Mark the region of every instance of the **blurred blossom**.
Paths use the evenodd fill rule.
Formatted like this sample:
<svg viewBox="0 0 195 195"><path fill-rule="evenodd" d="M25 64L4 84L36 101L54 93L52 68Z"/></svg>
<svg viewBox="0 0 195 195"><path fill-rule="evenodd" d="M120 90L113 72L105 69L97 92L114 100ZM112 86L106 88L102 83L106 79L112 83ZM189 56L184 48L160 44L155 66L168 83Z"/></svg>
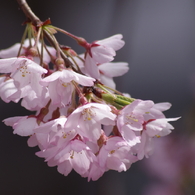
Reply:
<svg viewBox="0 0 195 195"><path fill-rule="evenodd" d="M155 145L156 151L152 157L144 162L144 167L147 172L153 179L158 180L147 187L143 194L146 195L160 194L161 195L186 195L186 194L190 195L195 194L195 157L194 153L195 149L195 139L194 135L190 137L186 135L181 135L177 134L179 135L174 135L160 139L156 140Z"/></svg>

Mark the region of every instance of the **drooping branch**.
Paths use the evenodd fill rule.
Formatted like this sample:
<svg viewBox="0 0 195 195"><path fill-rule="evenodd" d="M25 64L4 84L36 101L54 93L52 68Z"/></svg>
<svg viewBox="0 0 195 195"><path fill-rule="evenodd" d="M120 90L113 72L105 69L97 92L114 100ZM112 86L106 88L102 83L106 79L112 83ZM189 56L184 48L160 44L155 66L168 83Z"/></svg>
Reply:
<svg viewBox="0 0 195 195"><path fill-rule="evenodd" d="M27 3L26 0L17 0L18 3L20 7L24 13L27 18L31 21L34 26L39 27L43 25L45 23L43 22L36 16ZM55 48L56 45L55 45L54 41L51 36L47 31L43 30L44 35L51 45ZM61 55L65 62L65 64L67 67L72 66L72 64L69 59L65 56L64 52L61 49L59 45Z"/></svg>
<svg viewBox="0 0 195 195"><path fill-rule="evenodd" d="M17 0L18 3L20 7L26 16L33 24L33 25L38 26L42 24L42 21L36 16L27 3L26 0Z"/></svg>

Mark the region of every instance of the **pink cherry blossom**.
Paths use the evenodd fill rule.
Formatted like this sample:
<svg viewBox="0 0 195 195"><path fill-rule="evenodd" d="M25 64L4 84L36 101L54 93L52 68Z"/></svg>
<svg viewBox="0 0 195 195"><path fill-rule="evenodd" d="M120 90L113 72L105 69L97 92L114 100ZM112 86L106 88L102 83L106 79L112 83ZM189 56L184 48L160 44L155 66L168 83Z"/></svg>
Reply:
<svg viewBox="0 0 195 195"><path fill-rule="evenodd" d="M135 145L138 143L142 142L143 143L138 145L143 148L143 144L147 144L144 140L144 142L140 141L141 137L140 138L141 134L142 131L146 131L147 136L151 137L158 136L164 136L170 133L173 128L173 126L167 122L171 121L175 121L179 119L180 118L171 118L167 119L162 112L162 111L166 110L170 107L170 103L160 103L156 105L151 101L148 101L136 100L130 104L122 109L119 114L118 117L117 121L117 125L122 136L131 146ZM146 140L146 137L141 139ZM145 133L144 135L141 136L145 136Z"/></svg>
<svg viewBox="0 0 195 195"><path fill-rule="evenodd" d="M38 126L37 122L37 118L33 117L31 117L25 116L21 117L17 116L19 117L11 117L3 120L4 123L8 126L12 126L13 130L14 129L13 133L16 134L20 135L21 136L28 136L33 134L34 133L33 130L35 128Z"/></svg>
<svg viewBox="0 0 195 195"><path fill-rule="evenodd" d="M60 117L60 118L47 122L44 124L40 126L35 129L34 130L35 135L40 147L44 149L45 149L51 144L53 144L58 141L59 137L67 137L67 132L65 132L64 127L64 125L67 119L66 117ZM69 140L72 139L75 135L76 134L71 134L72 136L70 137L70 131L69 134Z"/></svg>
<svg viewBox="0 0 195 195"><path fill-rule="evenodd" d="M100 167L99 163L95 162L94 161L91 165L89 172L87 178L88 176L88 181L92 180L95 181L99 179L104 173L106 171L104 167Z"/></svg>
<svg viewBox="0 0 195 195"><path fill-rule="evenodd" d="M50 131L50 136L48 137L50 141L48 143L47 137L38 135L41 132L46 135L47 135L48 131L46 132L43 131L43 128L47 128L45 127L37 129L35 131L38 136L38 142L45 143L47 143L42 145L43 146L42 151L35 153L40 157L44 157L46 161L47 161L49 166L57 166L58 171L62 174L66 176L70 173L72 169L73 169L83 177L87 177L89 173L90 168L95 161L97 161L97 159L95 155L91 150L84 142L77 138L70 140L70 135L72 138L72 136L71 132L67 132L66 134L62 134L61 129L60 131L55 128L59 126L55 126L51 129L50 127L49 133ZM57 133L59 135L56 137ZM69 137L67 140L67 136ZM55 142L53 141L51 140L55 140Z"/></svg>
<svg viewBox="0 0 195 195"><path fill-rule="evenodd" d="M144 113L143 118L144 116L143 128L142 126L143 130L140 133L140 143L138 143L133 147L134 153L136 153L139 160L143 159L145 155L146 159L147 158L153 153L153 141L154 137L159 137L168 135L174 128L173 127L169 122L170 121L175 121L179 119L181 117L175 118L165 118L165 115L161 112L170 108L170 103L157 103L159 104L154 104L148 111Z"/></svg>
<svg viewBox="0 0 195 195"><path fill-rule="evenodd" d="M95 62L100 63L105 63L113 60L114 58L112 57L116 55L116 53L114 52L122 48L124 45L125 44L123 40L120 40L124 37L120 34L116 34L108 38L101 40L93 42L90 47L88 54L93 58Z"/></svg>
<svg viewBox="0 0 195 195"><path fill-rule="evenodd" d="M124 41L120 39L122 39L123 38L121 34L117 34L110 37L109 38L98 41L96 41L91 44L86 45L87 50L85 58L85 68L87 73L94 78L99 79L99 73L98 69L97 64L100 64L109 62L113 60L117 50L118 50L124 46Z"/></svg>
<svg viewBox="0 0 195 195"><path fill-rule="evenodd" d="M147 158L152 155L152 154L154 150L153 144L153 140L154 138L148 136L146 132L147 131L143 131L140 136L141 137L140 142L141 143L138 143L134 146L132 148L133 153L136 154L137 158L140 160L141 160L145 157Z"/></svg>
<svg viewBox="0 0 195 195"><path fill-rule="evenodd" d="M60 104L63 106L67 105L71 100L72 93L74 89L74 87L71 81L74 81L81 85L86 86L93 86L94 84L95 79L82 75L79 74L75 72L70 69L64 69L61 71L57 71L46 77L40 81L40 84L44 86L48 86L50 98L52 99L52 103L55 104Z"/></svg>
<svg viewBox="0 0 195 195"><path fill-rule="evenodd" d="M175 129L174 128L170 123L169 125L168 121L175 121L179 119L181 117L176 117L178 118L167 118L169 119L163 118L159 119L155 119L150 122L151 121L146 122L145 128L146 132L150 137L157 136L163 136L167 135L171 133L171 130Z"/></svg>
<svg viewBox="0 0 195 195"><path fill-rule="evenodd" d="M117 137L112 137L107 140L105 144L104 143L98 155L98 160L101 167L105 168L105 170L109 170L110 169L118 171L118 172L125 171L130 167L132 163L138 160L136 156L135 157L131 151L131 147L129 147L128 143L120 137L116 136Z"/></svg>
<svg viewBox="0 0 195 195"><path fill-rule="evenodd" d="M69 174L72 169L73 169L82 176L85 177L87 176L90 169L92 162L93 164L95 160L96 162L96 156L91 152L89 147L85 145L82 141L76 139L71 141L70 141L68 145L60 151L58 153L54 158L54 161L56 161L58 166L58 171L66 176Z"/></svg>
<svg viewBox="0 0 195 195"><path fill-rule="evenodd" d="M113 79L113 77L116 77L121 76L127 72L129 70L128 63L124 62L110 62L99 64L94 64L94 61L88 63L91 63L95 65L93 66L97 66L97 69L96 69L89 70L93 72L94 72L95 76L96 75L98 76L93 78L98 78L98 79L102 84L106 85L111 88L115 89L116 87L116 85ZM84 65L85 60L89 60L87 56L86 59L84 59L84 54L80 54L79 57L84 60L83 61L79 59L76 56L74 59L81 70L84 74L89 75L91 74L88 72L87 71Z"/></svg>
<svg viewBox="0 0 195 195"><path fill-rule="evenodd" d="M139 132L143 130L144 116L144 114L155 104L151 101L134 100L131 104L130 104L123 108L119 113L117 120L117 124L119 131L124 139L128 142L130 146L132 146L140 142L140 138L139 135L136 135L135 131Z"/></svg>
<svg viewBox="0 0 195 195"><path fill-rule="evenodd" d="M130 168L131 164L135 162L151 155L153 151L153 142L154 138L167 135L174 129L169 122L178 120L180 118L166 118L163 112L170 108L171 104L166 102L157 104L149 100L144 101L139 99L128 99L129 95L123 95L114 88L116 88L113 78L124 74L129 70L128 63L122 62L113 62L117 50L124 46L123 35L117 34L105 39L88 43L83 38L77 37L66 31L63 32L77 41L78 44L86 49L85 53L78 56L74 50L68 47L64 47L58 42L53 33L57 30L62 31L56 27L52 28L46 24L49 20L43 23L43 28L33 28L33 33L27 28L29 39L25 40L22 46L18 43L8 49L0 51L0 73L4 73L0 77L0 96L2 100L8 103L12 101L16 103L20 101L22 106L28 110L35 112L35 115L27 116L17 116L8 118L3 121L5 124L13 128L13 133L22 136L29 136L28 145L31 147L38 146L39 150L36 155L44 159L48 166L57 166L57 171L66 176L73 170L82 176L94 181L98 179L108 170L115 170L119 172L126 171ZM50 44L56 48L50 47L38 42L39 38L45 40L45 34L48 35Z"/></svg>
<svg viewBox="0 0 195 195"><path fill-rule="evenodd" d="M115 121L116 115L111 112L111 108L107 105L105 105L97 103L89 103L85 105L80 107L79 107L69 115L67 121L65 125L65 129L71 129L73 128L77 130L78 134L87 138L88 138L88 140L96 143L99 138L101 134L101 125L114 125Z"/></svg>
<svg viewBox="0 0 195 195"><path fill-rule="evenodd" d="M98 65L98 68L100 73L100 77L99 81L105 85L114 89L116 88L116 85L114 81L113 82L113 77L116 77L121 76L126 73L129 69L128 67L128 63L124 62L107 62L109 63L105 63Z"/></svg>
<svg viewBox="0 0 195 195"><path fill-rule="evenodd" d="M0 58L8 58L17 57L19 49L21 44L19 43L17 43L15 44L9 48L8 49L0 50ZM30 46L30 41L33 46L35 42L34 39L26 39L24 42L23 47L22 45L21 55L28 55L28 50ZM50 57L46 51L44 47L43 52L43 62L47 63L47 65L50 61L51 60ZM53 47L47 46L48 51L52 54L51 55L55 56L56 55L56 51ZM39 57L33 57L33 61L37 63L41 62L40 61ZM41 44L39 41L38 46L39 51L41 51Z"/></svg>
<svg viewBox="0 0 195 195"><path fill-rule="evenodd" d="M47 103L50 99L48 91L46 87L43 87L41 88L42 90L40 94L38 94L29 86L18 91L19 94L18 95L22 98L23 96L22 102L21 100L21 105L27 109L33 111L39 110L47 104ZM12 94L11 98L15 97ZM21 95L20 93L21 91Z"/></svg>
<svg viewBox="0 0 195 195"><path fill-rule="evenodd" d="M155 103L152 108L151 107L149 114L148 112L146 116L145 114L145 120L153 119L156 118L156 119L159 118L165 118L165 114L164 116L163 111L165 111L169 109L170 109L171 105L171 104L167 102L162 102L164 103Z"/></svg>
<svg viewBox="0 0 195 195"><path fill-rule="evenodd" d="M4 82L2 79L0 86L0 95L5 102L13 101L17 103L21 98L24 98L23 101L22 105L26 108L30 110L40 109L41 107L45 106L45 102L48 101L47 89L39 84L40 79L41 81L42 74L47 73L47 70L43 68L28 58L20 57L21 58L16 58L0 59L0 72L5 73L11 73L9 76L5 77Z"/></svg>
<svg viewBox="0 0 195 195"><path fill-rule="evenodd" d="M16 58L0 59L0 72L3 73L11 73L10 77L14 79L14 82L17 88L19 88L19 89L30 84L32 88L35 92L40 93L41 89L39 88L41 87L38 83L41 78L41 75L48 72L47 71L47 70L43 68L42 67L31 60L27 58L21 57L20 58Z"/></svg>
<svg viewBox="0 0 195 195"><path fill-rule="evenodd" d="M5 76L1 76L3 77L0 77L0 95L1 99L7 103L10 103L8 102L13 101L17 103L18 102L20 98L11 98L13 94L15 94L18 90L15 85L14 82L15 81L11 78Z"/></svg>
<svg viewBox="0 0 195 195"><path fill-rule="evenodd" d="M169 122L170 121L175 121L179 119L181 117L171 118L165 118L165 115L161 112L168 110L171 106L171 104L167 102L163 103L154 104L152 108L145 113L144 117L145 121L143 125L144 125L144 129L149 137L160 136L164 136L169 134L174 128Z"/></svg>

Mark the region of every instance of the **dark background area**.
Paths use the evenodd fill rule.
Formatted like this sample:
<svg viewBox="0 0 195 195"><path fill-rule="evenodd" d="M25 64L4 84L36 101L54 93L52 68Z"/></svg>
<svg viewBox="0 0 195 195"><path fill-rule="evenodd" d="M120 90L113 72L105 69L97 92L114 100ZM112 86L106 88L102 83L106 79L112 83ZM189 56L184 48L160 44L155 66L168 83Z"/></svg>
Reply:
<svg viewBox="0 0 195 195"><path fill-rule="evenodd" d="M194 107L195 80L195 0L103 0L84 0L80 1L76 0L47 0L37 1L29 0L28 3L41 20L51 19L53 25L60 27L76 35L83 37L89 42L105 38L118 33L123 34L126 44L117 54L115 61L123 61L129 63L130 69L128 73L122 77L115 79L118 91L129 93L133 97L145 100L150 99L157 103L167 101L173 104L172 109L166 113L167 117L173 117L182 116L181 120L173 124L176 128L173 133L181 133L185 131L186 123L186 116L190 109ZM37 157L33 154L39 149L35 148L29 148L26 143L27 139L13 134L12 129L0 123L0 194L4 195L51 195L79 195L85 194L96 195L139 195L143 194L143 189L150 181L141 168L142 162L135 163L126 173L119 173L112 171L105 173L104 176L95 182L92 181L88 183L86 179L73 172L67 177L63 176L57 172L56 167L50 169L43 159ZM0 0L0 49L6 48L21 40L24 28L21 24L25 21L25 17L22 11L20 10L16 1L8 0ZM2 120L8 117L26 115L30 113L15 103L7 104L1 101L0 104L0 119ZM72 39L61 34L57 34L57 38L61 44L69 45L79 53L85 52Z"/></svg>

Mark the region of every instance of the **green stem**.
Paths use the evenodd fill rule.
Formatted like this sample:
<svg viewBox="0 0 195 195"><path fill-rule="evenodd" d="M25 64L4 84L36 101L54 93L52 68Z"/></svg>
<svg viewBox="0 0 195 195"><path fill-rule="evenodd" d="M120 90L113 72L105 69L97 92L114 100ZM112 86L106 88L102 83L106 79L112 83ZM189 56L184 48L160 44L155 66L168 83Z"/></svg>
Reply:
<svg viewBox="0 0 195 195"><path fill-rule="evenodd" d="M21 40L21 44L18 52L17 57L19 57L21 52L24 41L27 35L28 29L29 28L28 23L27 25L24 32Z"/></svg>
<svg viewBox="0 0 195 195"><path fill-rule="evenodd" d="M69 32L57 27L53 26L54 29L60 32L65 34L78 42L80 39L81 39L85 40L83 38L79 37L76 36L70 33Z"/></svg>
<svg viewBox="0 0 195 195"><path fill-rule="evenodd" d="M43 25L43 23L33 12L27 3L26 0L17 0L18 3L20 7L28 19L31 21L34 26L39 27ZM60 53L62 58L64 59L66 67L71 67L72 65L72 64L68 58L66 56L62 50L60 48ZM44 31L43 34L52 46L55 48L55 44L51 35L45 30L42 31Z"/></svg>

